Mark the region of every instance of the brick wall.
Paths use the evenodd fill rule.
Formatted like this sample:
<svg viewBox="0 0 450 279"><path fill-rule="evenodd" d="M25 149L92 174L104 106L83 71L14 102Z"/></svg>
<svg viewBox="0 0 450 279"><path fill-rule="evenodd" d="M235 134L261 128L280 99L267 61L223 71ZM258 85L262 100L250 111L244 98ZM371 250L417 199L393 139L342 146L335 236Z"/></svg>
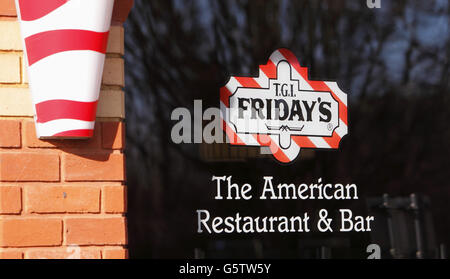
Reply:
<svg viewBox="0 0 450 279"><path fill-rule="evenodd" d="M0 254L0 258L127 258L126 201L125 172L123 151L124 145L124 65L123 61L124 47L124 29L120 23L125 19L132 4L131 0L117 0L109 40L94 137L88 140L40 140L36 138L33 116L33 112L26 71L26 66L13 0L0 0ZM125 3L127 8L116 7Z"/></svg>

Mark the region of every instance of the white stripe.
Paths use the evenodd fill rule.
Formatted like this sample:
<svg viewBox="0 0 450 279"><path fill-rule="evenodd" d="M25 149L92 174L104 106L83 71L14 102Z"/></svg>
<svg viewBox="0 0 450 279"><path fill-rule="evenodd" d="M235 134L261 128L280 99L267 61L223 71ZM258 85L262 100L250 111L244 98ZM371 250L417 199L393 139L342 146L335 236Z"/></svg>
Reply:
<svg viewBox="0 0 450 279"><path fill-rule="evenodd" d="M340 120L339 126L336 130L336 132L341 138L348 134L348 128L346 124L341 121Z"/></svg>
<svg viewBox="0 0 450 279"><path fill-rule="evenodd" d="M28 68L29 81L34 103L35 104L48 100L61 99L85 102L90 102L98 100L101 84L105 55L94 51L86 50L81 51L70 51L54 54L39 61Z"/></svg>
<svg viewBox="0 0 450 279"><path fill-rule="evenodd" d="M225 120L227 123L228 121L228 119L226 119L227 113L227 109L228 109L222 101L220 99L220 104L221 118Z"/></svg>
<svg viewBox="0 0 450 279"><path fill-rule="evenodd" d="M336 82L325 82L325 83L333 92L339 99L339 101L343 103L346 107L347 105L347 94L342 91L339 87Z"/></svg>
<svg viewBox="0 0 450 279"><path fill-rule="evenodd" d="M38 138L46 137L50 137L56 134L67 131L74 130L82 130L87 129L94 130L95 121L90 122L86 121L71 119L59 119L43 123L36 123L37 132Z"/></svg>
<svg viewBox="0 0 450 279"><path fill-rule="evenodd" d="M321 137L308 137L309 140L318 148L331 148L325 140Z"/></svg>
<svg viewBox="0 0 450 279"><path fill-rule="evenodd" d="M234 78L236 77L230 77L230 79L228 83L227 82L226 87L230 92L232 94L234 94L237 88L240 87L244 87Z"/></svg>
<svg viewBox="0 0 450 279"><path fill-rule="evenodd" d="M268 88L269 86L269 80L268 78L262 70L260 68L259 73L259 77L255 78L254 79L257 84L262 88Z"/></svg>
<svg viewBox="0 0 450 279"><path fill-rule="evenodd" d="M111 21L114 0L71 0L45 16L39 19L32 21L21 21L21 26L23 38L42 32L53 30L74 29L88 30L98 32L106 32L109 30Z"/></svg>
<svg viewBox="0 0 450 279"><path fill-rule="evenodd" d="M277 50L273 52L269 59L275 64L276 67L280 61L283 60L288 60L278 51L280 50Z"/></svg>
<svg viewBox="0 0 450 279"><path fill-rule="evenodd" d="M252 134L237 134L238 136L246 145L251 146L260 146L259 142L256 139Z"/></svg>

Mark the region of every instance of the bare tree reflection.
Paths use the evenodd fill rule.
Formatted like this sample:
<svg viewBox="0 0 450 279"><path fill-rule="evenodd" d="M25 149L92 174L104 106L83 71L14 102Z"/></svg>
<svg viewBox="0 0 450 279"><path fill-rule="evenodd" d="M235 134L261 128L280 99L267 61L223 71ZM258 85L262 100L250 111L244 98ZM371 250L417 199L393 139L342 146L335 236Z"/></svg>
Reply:
<svg viewBox="0 0 450 279"><path fill-rule="evenodd" d="M423 1L415 0L383 1L382 9L368 9L364 1L355 0L265 1L190 1L172 0L150 1L138 0L126 24L127 171L129 190L129 226L131 256L164 257L192 257L195 246L204 240L195 235L195 208L216 208L218 214L243 207L242 203L214 203L211 175L232 175L256 185L261 184L261 175L270 174L290 182L309 181L321 176L326 180L358 183L362 197L384 194L407 195L413 192L425 194L431 197L433 216L437 224L436 231L440 240L449 244L450 226L448 213L450 150L450 84L449 80L450 32L450 3L445 0ZM301 160L291 166L283 167L268 159L256 159L239 162L206 163L201 160L197 145L176 145L171 142L170 131L174 123L170 119L171 110L180 106L192 108L194 99L202 99L206 106L218 106L220 89L230 75L257 75L257 66L265 62L272 51L280 47L287 47L295 53L302 65L310 67L310 79L336 80L349 94L349 134L343 141L338 152L317 152L313 160ZM261 214L265 211L295 212L319 208L320 203L265 203L254 201L244 205L249 211ZM367 236L354 236L355 243L365 243ZM362 202L349 205L365 210ZM336 209L343 204L330 204Z"/></svg>

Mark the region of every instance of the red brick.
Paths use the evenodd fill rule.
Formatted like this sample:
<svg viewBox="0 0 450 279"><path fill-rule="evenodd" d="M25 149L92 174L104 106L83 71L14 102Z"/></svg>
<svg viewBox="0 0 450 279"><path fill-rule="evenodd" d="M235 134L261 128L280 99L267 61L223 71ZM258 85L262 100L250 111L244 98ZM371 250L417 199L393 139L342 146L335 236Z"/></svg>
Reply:
<svg viewBox="0 0 450 279"><path fill-rule="evenodd" d="M0 21L12 21L16 22L17 21L17 17L13 16L15 17L9 16L1 16L0 14Z"/></svg>
<svg viewBox="0 0 450 279"><path fill-rule="evenodd" d="M101 255L100 250L96 249L87 249L81 248L77 246L69 247L37 250L28 251L24 254L26 259L100 259Z"/></svg>
<svg viewBox="0 0 450 279"><path fill-rule="evenodd" d="M57 246L62 244L62 221L58 219L48 218L24 218L22 219L0 219L0 226L0 247L25 247L48 246Z"/></svg>
<svg viewBox="0 0 450 279"><path fill-rule="evenodd" d="M117 0L119 1L115 1L114 9L113 10L112 21L121 23L125 22L132 7L133 7L134 1L132 0Z"/></svg>
<svg viewBox="0 0 450 279"><path fill-rule="evenodd" d="M19 121L11 120L0 120L0 147L19 148L21 147L21 137L20 133L21 125Z"/></svg>
<svg viewBox="0 0 450 279"><path fill-rule="evenodd" d="M17 15L16 12L14 0L0 0L0 15L3 16L15 16Z"/></svg>
<svg viewBox="0 0 450 279"><path fill-rule="evenodd" d="M23 252L19 251L13 251L3 250L5 251L0 251L0 259L23 259Z"/></svg>
<svg viewBox="0 0 450 279"><path fill-rule="evenodd" d="M100 188L93 186L61 186L39 185L31 185L25 187L25 195L27 207L27 211L30 213L98 213L100 210Z"/></svg>
<svg viewBox="0 0 450 279"><path fill-rule="evenodd" d="M125 181L124 157L123 154L89 154L83 155L65 154L64 159L64 164L65 176L66 181Z"/></svg>
<svg viewBox="0 0 450 279"><path fill-rule="evenodd" d="M121 217L113 217L111 218L70 218L66 220L66 239L68 244L83 245L126 245L126 225L125 218Z"/></svg>
<svg viewBox="0 0 450 279"><path fill-rule="evenodd" d="M102 144L103 148L110 149L123 149L125 140L124 137L125 133L124 130L124 126L123 122L103 122L102 125Z"/></svg>
<svg viewBox="0 0 450 279"><path fill-rule="evenodd" d="M89 149L99 149L101 146L101 137L100 124L95 123L94 133L93 137L89 139L60 140L41 140L37 138L35 127L35 123L32 121L25 121L24 124L24 145L31 148L66 148Z"/></svg>
<svg viewBox="0 0 450 279"><path fill-rule="evenodd" d="M60 180L60 173L59 169L60 163L58 154L26 153L23 152L19 153L6 153L0 154L0 181L38 181L55 182Z"/></svg>
<svg viewBox="0 0 450 279"><path fill-rule="evenodd" d="M20 214L21 212L22 207L21 196L21 188L16 186L0 186L0 214Z"/></svg>
<svg viewBox="0 0 450 279"><path fill-rule="evenodd" d="M106 259L127 259L128 257L128 250L124 248L112 248L108 249L104 249L102 253L103 257L101 258Z"/></svg>
<svg viewBox="0 0 450 279"><path fill-rule="evenodd" d="M105 186L102 193L104 206L104 211L107 213L122 213L126 212L126 187L124 186Z"/></svg>

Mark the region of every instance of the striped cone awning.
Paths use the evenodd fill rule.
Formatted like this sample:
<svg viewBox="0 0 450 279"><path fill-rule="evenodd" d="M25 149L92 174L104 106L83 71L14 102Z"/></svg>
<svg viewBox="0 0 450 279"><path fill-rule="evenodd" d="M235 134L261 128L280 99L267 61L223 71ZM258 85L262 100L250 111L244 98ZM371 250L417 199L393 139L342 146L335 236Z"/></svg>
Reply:
<svg viewBox="0 0 450 279"><path fill-rule="evenodd" d="M30 88L35 109L35 117L37 134L39 138L83 138L92 137L96 115L96 111L100 90L114 0L47 0L43 1L29 0L16 0L16 6L20 22L24 48L28 63L28 71Z"/></svg>

